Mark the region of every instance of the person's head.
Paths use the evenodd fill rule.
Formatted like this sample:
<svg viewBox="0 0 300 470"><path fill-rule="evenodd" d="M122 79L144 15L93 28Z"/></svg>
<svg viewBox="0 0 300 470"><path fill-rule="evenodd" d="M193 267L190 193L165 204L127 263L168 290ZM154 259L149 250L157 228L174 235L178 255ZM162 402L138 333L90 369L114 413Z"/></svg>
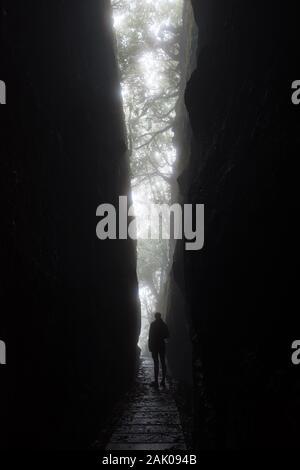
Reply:
<svg viewBox="0 0 300 470"><path fill-rule="evenodd" d="M161 313L157 312L155 314L155 319L157 320L161 320L162 318L162 317Z"/></svg>

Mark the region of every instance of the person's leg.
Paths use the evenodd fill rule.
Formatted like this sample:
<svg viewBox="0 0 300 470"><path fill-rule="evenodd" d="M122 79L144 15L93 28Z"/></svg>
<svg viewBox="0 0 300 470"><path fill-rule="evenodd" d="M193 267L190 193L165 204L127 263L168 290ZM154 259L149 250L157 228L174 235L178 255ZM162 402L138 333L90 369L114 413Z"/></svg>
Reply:
<svg viewBox="0 0 300 470"><path fill-rule="evenodd" d="M157 385L158 385L158 381L159 367L159 356L158 352L152 352L152 356L154 363L154 384Z"/></svg>
<svg viewBox="0 0 300 470"><path fill-rule="evenodd" d="M159 354L160 356L161 365L162 369L162 378L161 385L164 386L165 386L166 374L166 364L165 355L165 351L166 350L162 349Z"/></svg>

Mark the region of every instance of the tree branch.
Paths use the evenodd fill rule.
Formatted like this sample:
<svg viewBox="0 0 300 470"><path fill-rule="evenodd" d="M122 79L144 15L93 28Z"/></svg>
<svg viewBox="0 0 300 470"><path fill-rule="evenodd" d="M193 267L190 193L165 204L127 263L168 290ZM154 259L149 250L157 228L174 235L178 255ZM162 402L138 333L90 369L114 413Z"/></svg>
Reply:
<svg viewBox="0 0 300 470"><path fill-rule="evenodd" d="M162 129L158 131L157 131L153 134L151 133L145 134L140 138L146 137L151 135L152 137L145 143L135 148L136 151L147 146L159 135L163 133L172 128L173 124L169 124L169 125Z"/></svg>

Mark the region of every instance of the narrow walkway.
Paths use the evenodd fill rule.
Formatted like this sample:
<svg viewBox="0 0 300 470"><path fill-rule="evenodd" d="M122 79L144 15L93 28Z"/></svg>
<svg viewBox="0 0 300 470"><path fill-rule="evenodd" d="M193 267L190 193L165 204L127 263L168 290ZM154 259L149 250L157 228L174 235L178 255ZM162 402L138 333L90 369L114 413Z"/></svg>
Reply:
<svg viewBox="0 0 300 470"><path fill-rule="evenodd" d="M153 379L153 365L152 361L146 358L142 358L136 386L128 404L126 411L119 421L108 445L106 450L186 450L183 433L181 428L179 414L174 400L168 387L157 390L151 387L150 384Z"/></svg>

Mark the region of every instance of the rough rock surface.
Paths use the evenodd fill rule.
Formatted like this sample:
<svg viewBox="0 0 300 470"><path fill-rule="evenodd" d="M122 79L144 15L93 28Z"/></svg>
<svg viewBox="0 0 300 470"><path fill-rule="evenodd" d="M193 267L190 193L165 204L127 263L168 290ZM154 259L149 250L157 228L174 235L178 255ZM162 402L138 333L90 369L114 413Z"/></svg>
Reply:
<svg viewBox="0 0 300 470"><path fill-rule="evenodd" d="M0 369L1 393L1 446L66 448L85 446L99 429L105 416L119 395L126 388L135 368L136 347L139 330L135 247L131 241L100 242L96 237L96 208L103 202L116 203L119 195L126 195L130 188L118 70L115 54L110 5L108 0L36 1L2 0L0 12L1 38L0 73L7 86L7 106L1 106L0 173L0 188L3 205L1 220L0 309L0 338L7 342L8 364Z"/></svg>
<svg viewBox="0 0 300 470"><path fill-rule="evenodd" d="M206 207L205 248L197 253L185 253L183 264L177 249L173 270L175 278L185 292L186 310L191 322L193 347L193 367L195 406L194 435L196 449L297 446L297 421L299 417L299 373L291 362L291 345L298 333L295 309L288 302L292 288L286 279L289 274L288 259L294 256L291 233L287 236L288 214L293 198L288 195L284 170L291 172L296 156L293 149L299 148L299 119L291 108L290 93L291 82L297 76L291 47L297 41L288 43L288 29L284 30L283 17L279 2L240 1L194 0L193 5L199 32L198 64L186 89L185 99L193 134L192 147L189 165L180 178L183 201L191 203L204 203ZM181 282L183 268L185 273L185 285Z"/></svg>

